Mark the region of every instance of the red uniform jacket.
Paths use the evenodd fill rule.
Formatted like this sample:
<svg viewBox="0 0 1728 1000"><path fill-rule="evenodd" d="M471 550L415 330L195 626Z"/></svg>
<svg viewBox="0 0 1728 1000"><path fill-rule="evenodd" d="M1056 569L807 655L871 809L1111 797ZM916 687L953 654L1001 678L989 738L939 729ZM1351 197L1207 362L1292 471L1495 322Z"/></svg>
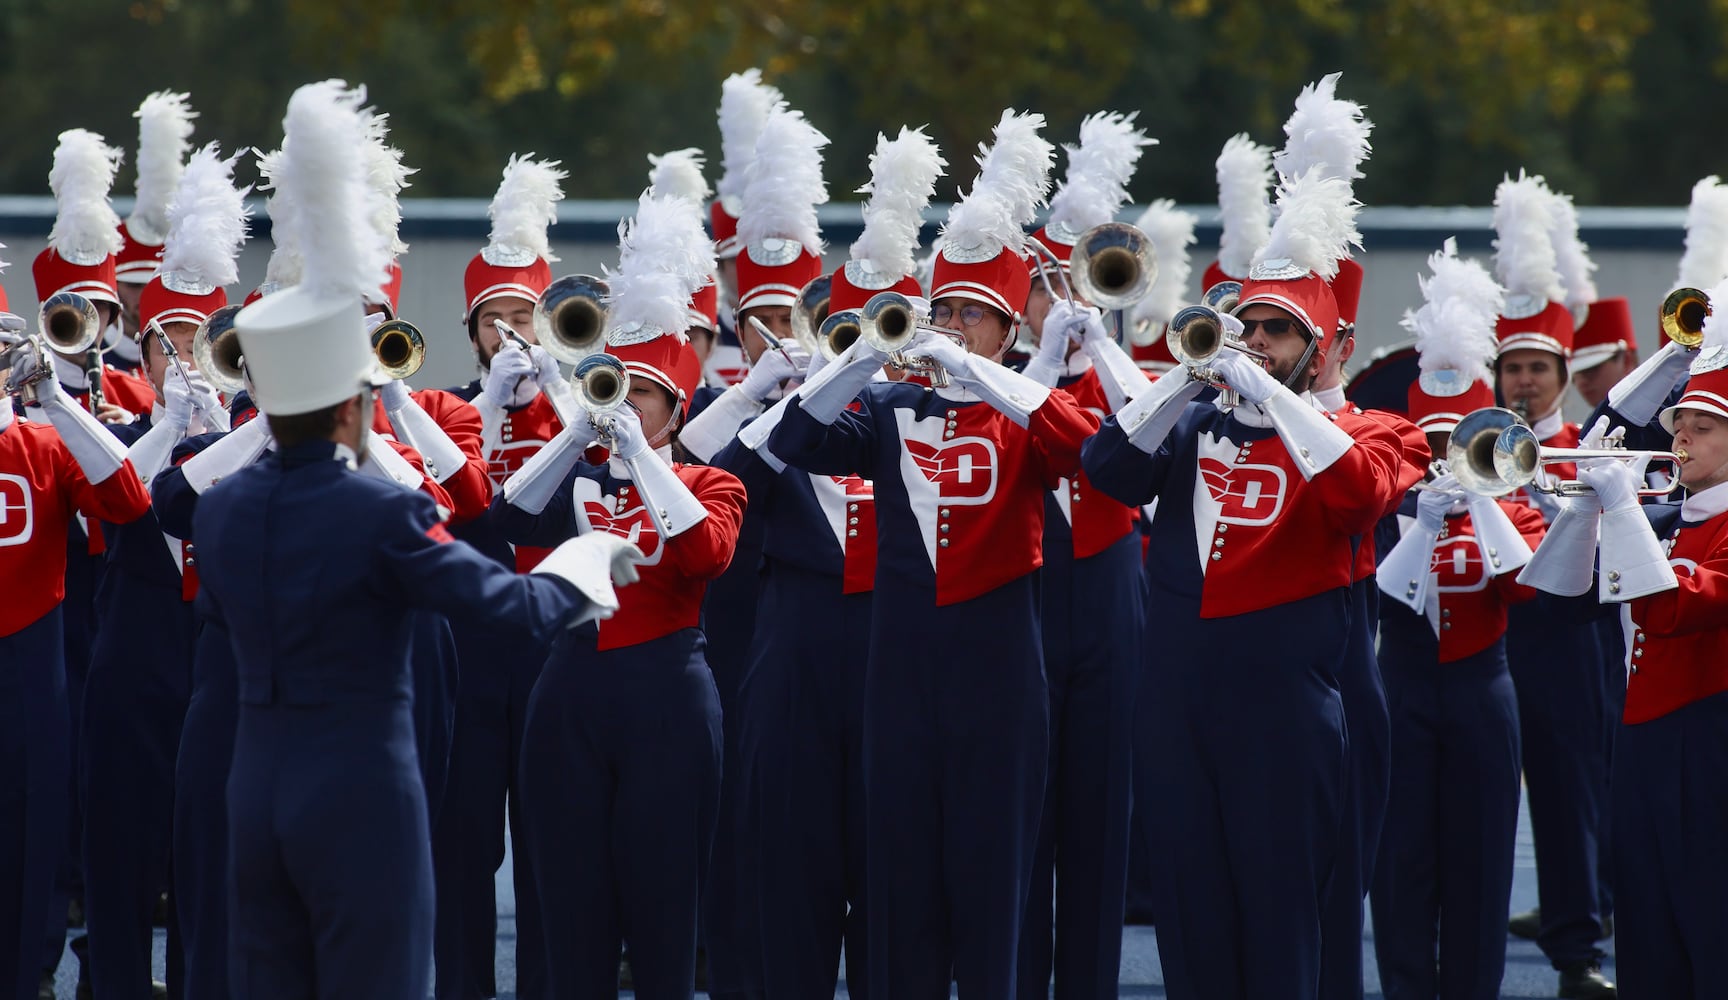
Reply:
<svg viewBox="0 0 1728 1000"><path fill-rule="evenodd" d="M1665 544L1679 584L1679 588L1630 602L1634 630L1623 722L1629 725L1652 720L1728 689L1728 514L1720 514L1692 527L1677 521Z"/></svg>

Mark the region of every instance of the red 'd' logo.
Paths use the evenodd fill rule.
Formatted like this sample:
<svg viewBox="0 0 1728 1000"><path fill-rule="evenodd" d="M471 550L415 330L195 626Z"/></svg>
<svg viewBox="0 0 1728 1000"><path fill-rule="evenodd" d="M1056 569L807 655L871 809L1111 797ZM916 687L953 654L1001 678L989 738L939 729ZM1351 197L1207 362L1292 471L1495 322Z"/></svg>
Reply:
<svg viewBox="0 0 1728 1000"><path fill-rule="evenodd" d="M583 510L590 526L593 531L611 534L625 539L638 547L645 557L644 564L653 565L658 563L661 553L661 537L654 525L648 509L641 504L637 504L616 515L611 514L611 503L589 499L583 501Z"/></svg>
<svg viewBox="0 0 1728 1000"><path fill-rule="evenodd" d="M28 481L21 476L0 474L0 547L23 545L30 541L33 531L33 502ZM9 405L1 401L0 405Z"/></svg>
<svg viewBox="0 0 1728 1000"><path fill-rule="evenodd" d="M979 505L987 503L993 498L996 486L996 457L993 443L984 437L955 438L938 447L909 437L904 443L911 458L928 481L937 487L939 500L944 503L959 505Z"/></svg>
<svg viewBox="0 0 1728 1000"><path fill-rule="evenodd" d="M1480 547L1475 538L1467 535L1452 537L1438 542L1435 547L1431 567L1435 575L1438 591L1442 593L1478 592L1488 587L1490 576L1482 560Z"/></svg>
<svg viewBox="0 0 1728 1000"><path fill-rule="evenodd" d="M873 500L873 482L856 475L830 476L831 481L842 490L843 494L850 500L857 501L866 501Z"/></svg>
<svg viewBox="0 0 1728 1000"><path fill-rule="evenodd" d="M1219 522L1246 525L1265 525L1275 519L1281 509L1286 483L1285 471L1275 466L1247 465L1233 466L1209 457L1202 457L1198 463L1199 473L1212 499L1220 505Z"/></svg>

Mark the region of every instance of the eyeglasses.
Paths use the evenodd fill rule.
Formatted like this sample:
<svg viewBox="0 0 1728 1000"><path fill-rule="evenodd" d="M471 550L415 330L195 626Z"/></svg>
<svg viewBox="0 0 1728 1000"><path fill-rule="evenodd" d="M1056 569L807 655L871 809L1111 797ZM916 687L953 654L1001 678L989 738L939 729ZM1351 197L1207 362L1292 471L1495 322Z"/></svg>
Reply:
<svg viewBox="0 0 1728 1000"><path fill-rule="evenodd" d="M1257 327L1263 328L1268 336L1277 337L1289 333L1295 326L1295 321L1288 318L1273 318L1269 319L1241 319L1243 328L1242 335L1243 339L1252 336Z"/></svg>
<svg viewBox="0 0 1728 1000"><path fill-rule="evenodd" d="M960 320L964 327L974 327L981 323L986 314L986 307L979 305L968 305L959 310ZM955 314L954 308L947 305L935 305L932 309L931 318L934 324L940 326L948 326Z"/></svg>

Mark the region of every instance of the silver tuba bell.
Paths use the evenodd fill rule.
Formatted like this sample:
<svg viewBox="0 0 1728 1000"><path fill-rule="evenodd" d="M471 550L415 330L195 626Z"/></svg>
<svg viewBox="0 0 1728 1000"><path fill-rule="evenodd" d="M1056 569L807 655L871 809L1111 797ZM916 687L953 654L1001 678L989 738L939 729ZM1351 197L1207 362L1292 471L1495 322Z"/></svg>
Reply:
<svg viewBox="0 0 1728 1000"><path fill-rule="evenodd" d="M234 321L241 309L239 305L230 305L215 310L200 325L194 335L192 353L196 368L217 391L231 397L245 388L244 360Z"/></svg>
<svg viewBox="0 0 1728 1000"><path fill-rule="evenodd" d="M578 274L558 278L543 292L534 311L533 324L536 340L556 359L570 365L578 364L585 358L604 349L609 313L605 301L608 291L607 283L598 277Z"/></svg>

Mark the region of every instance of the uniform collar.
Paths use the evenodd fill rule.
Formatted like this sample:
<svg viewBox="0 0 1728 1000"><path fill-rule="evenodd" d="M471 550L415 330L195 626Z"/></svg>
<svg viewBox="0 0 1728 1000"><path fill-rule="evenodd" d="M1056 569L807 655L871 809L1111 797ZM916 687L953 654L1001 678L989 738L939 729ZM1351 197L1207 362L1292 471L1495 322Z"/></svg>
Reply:
<svg viewBox="0 0 1728 1000"><path fill-rule="evenodd" d="M1344 386L1340 384L1326 389L1316 391L1312 394L1318 406L1328 412L1338 412L1346 407L1347 401Z"/></svg>
<svg viewBox="0 0 1728 1000"><path fill-rule="evenodd" d="M313 465L323 462L335 461L343 464L350 470L356 468L356 456L354 451L344 444L325 440L314 440L301 443L290 448L279 449L278 453L284 466L290 468Z"/></svg>
<svg viewBox="0 0 1728 1000"><path fill-rule="evenodd" d="M1680 517L1683 522L1694 523L1701 523L1728 511L1728 483L1722 483L1699 492L1688 495L1682 503Z"/></svg>
<svg viewBox="0 0 1728 1000"><path fill-rule="evenodd" d="M1258 429L1268 429L1274 427L1272 420L1259 406L1243 401L1240 405L1229 411L1229 415L1245 426ZM1320 404L1315 400L1313 393L1304 391L1297 397L1315 408L1320 408Z"/></svg>
<svg viewBox="0 0 1728 1000"><path fill-rule="evenodd" d="M86 391L89 386L88 374L84 367L78 363L67 359L56 353L49 352L57 379L65 387L74 391Z"/></svg>
<svg viewBox="0 0 1728 1000"><path fill-rule="evenodd" d="M1548 441L1560 433L1564 426L1564 419L1561 409L1557 406L1552 412L1535 420L1532 429L1539 441Z"/></svg>
<svg viewBox="0 0 1728 1000"><path fill-rule="evenodd" d="M613 478L630 481L634 481L623 461L615 456L609 456L607 464L608 472ZM654 450L654 455L670 468L673 462L671 443L669 443Z"/></svg>

